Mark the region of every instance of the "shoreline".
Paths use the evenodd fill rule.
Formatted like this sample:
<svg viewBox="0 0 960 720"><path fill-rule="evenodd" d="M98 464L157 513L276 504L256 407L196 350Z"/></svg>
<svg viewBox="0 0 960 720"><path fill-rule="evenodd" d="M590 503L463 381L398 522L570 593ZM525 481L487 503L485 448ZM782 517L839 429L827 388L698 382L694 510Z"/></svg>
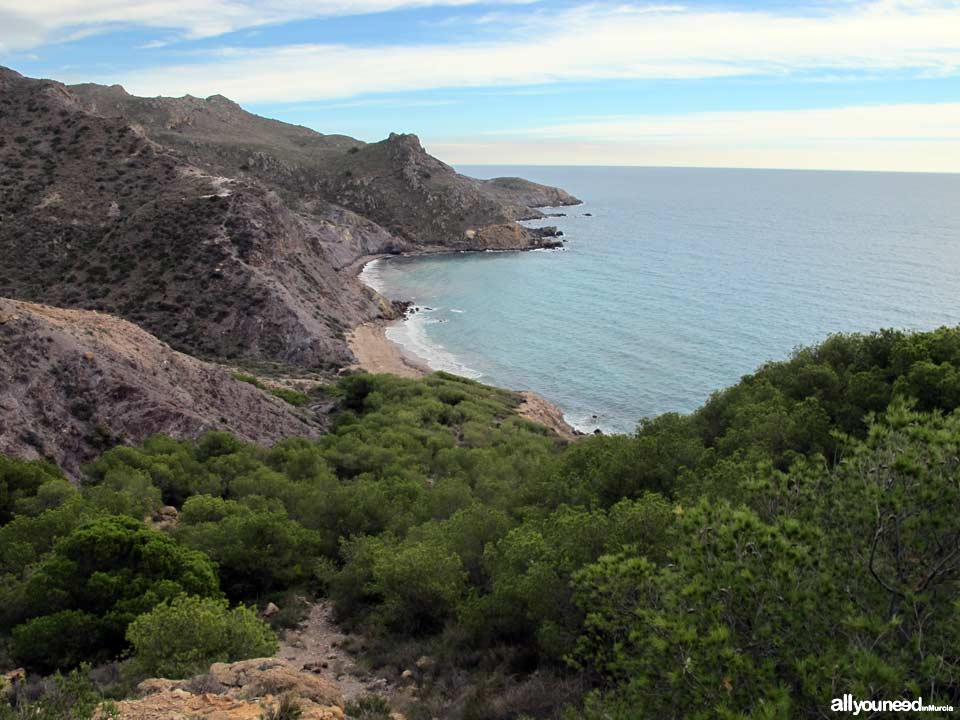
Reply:
<svg viewBox="0 0 960 720"><path fill-rule="evenodd" d="M390 320L371 320L354 328L345 336L348 346L357 359L357 363L349 367L372 373L385 373L413 379L421 378L434 372L425 360L407 351L404 347L387 337L386 330L394 324L405 321L405 316ZM584 435L565 420L562 410L549 400L530 390L515 391L524 399L516 410L518 415L548 428L565 441L571 442ZM382 254L359 258L347 267L361 283L379 295L376 290L363 282L360 277L367 264L375 260L394 256Z"/></svg>
<svg viewBox="0 0 960 720"><path fill-rule="evenodd" d="M386 329L398 322L402 322L403 318L396 320L376 320L361 324L347 334L346 339L349 347L358 360L352 368L374 373L387 373L409 378L419 378L434 372L425 361L409 352L386 336Z"/></svg>

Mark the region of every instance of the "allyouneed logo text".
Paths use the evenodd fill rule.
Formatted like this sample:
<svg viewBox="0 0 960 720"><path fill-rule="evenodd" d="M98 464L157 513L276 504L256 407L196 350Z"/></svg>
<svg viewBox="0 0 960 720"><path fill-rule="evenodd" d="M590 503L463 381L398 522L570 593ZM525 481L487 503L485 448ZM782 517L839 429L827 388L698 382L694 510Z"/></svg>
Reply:
<svg viewBox="0 0 960 720"><path fill-rule="evenodd" d="M856 716L862 713L893 712L952 712L954 707L946 705L927 705L921 697L911 700L902 699L896 700L856 700L852 694L846 694L839 698L834 698L831 703L831 711L836 712L845 712Z"/></svg>

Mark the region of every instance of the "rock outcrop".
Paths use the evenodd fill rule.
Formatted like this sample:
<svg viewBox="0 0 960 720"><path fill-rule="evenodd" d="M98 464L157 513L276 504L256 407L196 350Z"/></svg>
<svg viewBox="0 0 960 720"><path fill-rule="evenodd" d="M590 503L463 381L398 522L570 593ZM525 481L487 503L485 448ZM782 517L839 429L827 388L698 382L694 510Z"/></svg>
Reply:
<svg viewBox="0 0 960 720"><path fill-rule="evenodd" d="M100 313L55 308L0 298L0 453L26 458L49 457L69 474L76 475L81 464L117 442L136 443L157 432L177 437L195 437L210 429L227 429L246 440L267 444L289 436L317 436L322 428L322 418L307 409L297 409L247 383L237 381L223 368L183 355L131 323ZM176 522L170 512L157 522Z"/></svg>
<svg viewBox="0 0 960 720"><path fill-rule="evenodd" d="M345 720L343 697L335 684L307 671L297 670L288 662L274 658L260 658L228 664L220 663L212 665L208 674L186 680L149 679L139 683L137 690L139 698L118 702L117 707L119 720L258 720L285 698L293 701L299 709L301 720Z"/></svg>

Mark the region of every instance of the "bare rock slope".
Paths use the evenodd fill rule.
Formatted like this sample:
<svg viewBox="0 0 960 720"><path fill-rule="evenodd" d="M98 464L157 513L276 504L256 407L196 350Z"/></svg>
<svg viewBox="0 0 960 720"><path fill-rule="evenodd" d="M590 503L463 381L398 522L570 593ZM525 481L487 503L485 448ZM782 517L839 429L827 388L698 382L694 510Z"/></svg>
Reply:
<svg viewBox="0 0 960 720"><path fill-rule="evenodd" d="M225 98L136 98L117 86L67 86L51 81L30 79L0 67L0 292L2 296L113 313L139 324L174 347L196 355L310 367L341 366L353 360L343 335L351 328L377 317L391 317L394 310L354 277L357 260L370 255L454 249L524 249L550 242L514 221L541 215L531 204L578 202L561 191L518 180L482 181L464 177L426 153L414 135L394 135L380 143L366 144L343 135L327 135L251 114Z"/></svg>
<svg viewBox="0 0 960 720"><path fill-rule="evenodd" d="M321 421L308 410L298 410L247 383L239 382L222 368L183 355L129 322L95 312L60 309L0 298L0 453L27 458L48 457L74 476L82 463L119 441L135 443L156 432L181 438L195 437L210 429L228 429L246 440L267 444L289 436L315 436L321 431Z"/></svg>
<svg viewBox="0 0 960 720"><path fill-rule="evenodd" d="M277 190L298 210L315 211L325 202L345 207L372 220L415 245L485 249L465 233L518 220L542 217L537 207L579 204L580 200L563 191L516 178L501 178L485 181L468 178L426 152L416 135L395 133L378 143L366 143L344 135L328 135L251 114L221 95L208 98L142 98L130 95L121 87L86 84L69 87L91 112L126 118L138 123L152 138L185 154L190 160L225 175L255 178ZM521 231L513 244L518 249L537 243L537 235Z"/></svg>

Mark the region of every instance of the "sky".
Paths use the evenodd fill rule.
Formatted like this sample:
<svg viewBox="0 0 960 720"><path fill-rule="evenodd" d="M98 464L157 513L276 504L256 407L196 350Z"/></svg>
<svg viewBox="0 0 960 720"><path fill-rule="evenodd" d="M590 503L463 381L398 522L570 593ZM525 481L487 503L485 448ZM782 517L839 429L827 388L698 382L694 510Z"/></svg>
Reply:
<svg viewBox="0 0 960 720"><path fill-rule="evenodd" d="M372 142L394 132L417 132L428 151L453 164L644 165L960 172L960 0L855 0L636 2L525 0L0 0L0 62L26 75L70 82L118 83L136 95L226 95L254 113Z"/></svg>

